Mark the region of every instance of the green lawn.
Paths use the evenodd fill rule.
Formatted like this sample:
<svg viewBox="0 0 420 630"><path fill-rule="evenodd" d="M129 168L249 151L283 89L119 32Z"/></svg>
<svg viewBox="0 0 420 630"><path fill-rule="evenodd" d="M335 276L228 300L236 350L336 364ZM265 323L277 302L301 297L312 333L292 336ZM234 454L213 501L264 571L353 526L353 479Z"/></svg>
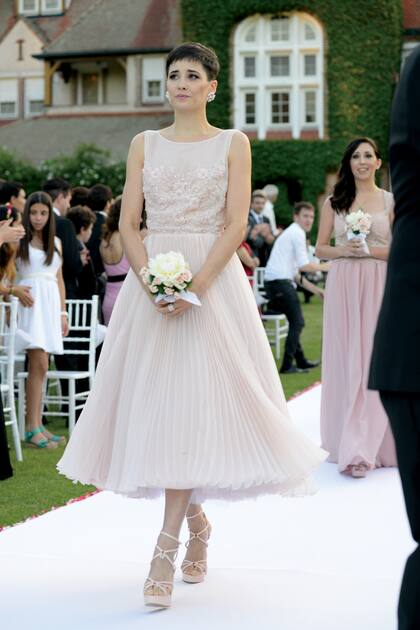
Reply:
<svg viewBox="0 0 420 630"><path fill-rule="evenodd" d="M16 462L14 450L11 449L12 462L14 469L14 476L10 479L0 482L0 527L13 524L52 508L64 504L71 499L82 495L95 489L91 486L83 486L79 484L74 484L58 473L55 466L63 451L63 447L59 447L53 451L42 451L23 445L23 452L24 462ZM321 347L322 313L322 304L318 298L312 298L311 303L303 306L306 324L302 337L302 344L309 359L316 359L320 357ZM290 397L320 380L320 366L305 374L293 375L282 375L282 382L286 397ZM63 419L56 419L47 428L57 433L66 434ZM12 445L11 434L8 441Z"/></svg>

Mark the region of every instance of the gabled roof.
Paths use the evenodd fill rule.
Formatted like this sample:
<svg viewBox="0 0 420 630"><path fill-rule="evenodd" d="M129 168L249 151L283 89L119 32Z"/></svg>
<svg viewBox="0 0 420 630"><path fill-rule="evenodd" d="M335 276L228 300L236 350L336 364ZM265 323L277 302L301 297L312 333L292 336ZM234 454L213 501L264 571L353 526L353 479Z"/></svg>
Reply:
<svg viewBox="0 0 420 630"><path fill-rule="evenodd" d="M181 34L179 0L106 0L93 0L85 3L86 10L58 37L35 58L54 58L119 54L131 52L168 51L181 41Z"/></svg>
<svg viewBox="0 0 420 630"><path fill-rule="evenodd" d="M29 26L46 44L50 43L63 33L65 29L72 25L86 9L91 0L72 0L70 7L66 10L65 14L59 15L26 17L16 14L14 0L0 0L0 40L7 34L19 19L24 19Z"/></svg>
<svg viewBox="0 0 420 630"><path fill-rule="evenodd" d="M38 165L44 160L56 157L60 154L70 155L82 143L95 145L109 150L114 161L126 160L128 148L133 137L138 133L147 129L160 129L172 123L172 113L157 113L145 115L128 115L120 114L112 116L107 115L54 117L46 116L36 118L20 120L0 127L0 145L12 151L18 158L26 160L33 164ZM35 152L32 147L38 147Z"/></svg>

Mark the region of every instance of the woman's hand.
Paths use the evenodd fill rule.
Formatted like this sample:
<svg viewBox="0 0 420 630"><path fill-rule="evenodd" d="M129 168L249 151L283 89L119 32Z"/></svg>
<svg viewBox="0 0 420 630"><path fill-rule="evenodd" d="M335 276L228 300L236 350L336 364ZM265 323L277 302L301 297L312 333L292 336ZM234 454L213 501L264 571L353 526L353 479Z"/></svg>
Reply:
<svg viewBox="0 0 420 630"><path fill-rule="evenodd" d="M365 246L364 242L359 239L353 239L349 241L344 245L340 246L340 255L343 257L362 257L367 255Z"/></svg>
<svg viewBox="0 0 420 630"><path fill-rule="evenodd" d="M11 294L12 295L18 298L20 303L25 307L32 307L34 303L34 300L31 294L31 287L23 285L18 285L13 287Z"/></svg>
<svg viewBox="0 0 420 630"><path fill-rule="evenodd" d="M15 227L11 227L12 219L0 222L0 244L5 243L17 243L22 239L25 234L25 228L21 225Z"/></svg>
<svg viewBox="0 0 420 630"><path fill-rule="evenodd" d="M67 315L63 314L61 314L61 326L62 336L64 337L68 336L69 332L69 328L68 319Z"/></svg>

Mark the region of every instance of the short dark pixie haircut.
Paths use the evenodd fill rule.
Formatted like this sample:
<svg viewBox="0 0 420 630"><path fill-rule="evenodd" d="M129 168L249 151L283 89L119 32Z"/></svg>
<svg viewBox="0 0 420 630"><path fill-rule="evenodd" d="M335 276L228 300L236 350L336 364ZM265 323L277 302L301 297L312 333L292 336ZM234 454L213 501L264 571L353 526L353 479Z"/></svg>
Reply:
<svg viewBox="0 0 420 630"><path fill-rule="evenodd" d="M209 81L217 79L220 69L219 61L215 51L211 48L196 42L190 42L188 43L184 43L172 50L168 55L166 61L166 76L168 76L170 66L175 62L183 60L199 62L204 68Z"/></svg>

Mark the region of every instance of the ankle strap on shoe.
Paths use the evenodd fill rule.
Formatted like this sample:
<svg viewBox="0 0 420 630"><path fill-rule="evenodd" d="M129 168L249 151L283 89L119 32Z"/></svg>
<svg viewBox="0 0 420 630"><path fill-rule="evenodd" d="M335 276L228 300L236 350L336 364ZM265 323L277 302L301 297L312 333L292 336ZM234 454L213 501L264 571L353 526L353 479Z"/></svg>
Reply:
<svg viewBox="0 0 420 630"><path fill-rule="evenodd" d="M203 515L205 516L204 511L201 509L200 511L192 516L186 516L187 520L195 518L198 516Z"/></svg>
<svg viewBox="0 0 420 630"><path fill-rule="evenodd" d="M173 536L163 531L159 535L164 535L177 543L177 547L170 549L164 549L159 545L157 543L155 549L159 552L154 555L152 561L158 559L167 560L171 565L174 571L175 569L175 562L178 552L178 546L182 542ZM174 554L172 559L169 554Z"/></svg>
<svg viewBox="0 0 420 630"><path fill-rule="evenodd" d="M190 532L190 536L189 540L185 543L186 548L188 548L192 540L197 539L203 544L207 547L208 545L208 540L203 539L201 536L209 529L210 525L208 521L206 525L201 531L196 533L191 531Z"/></svg>

